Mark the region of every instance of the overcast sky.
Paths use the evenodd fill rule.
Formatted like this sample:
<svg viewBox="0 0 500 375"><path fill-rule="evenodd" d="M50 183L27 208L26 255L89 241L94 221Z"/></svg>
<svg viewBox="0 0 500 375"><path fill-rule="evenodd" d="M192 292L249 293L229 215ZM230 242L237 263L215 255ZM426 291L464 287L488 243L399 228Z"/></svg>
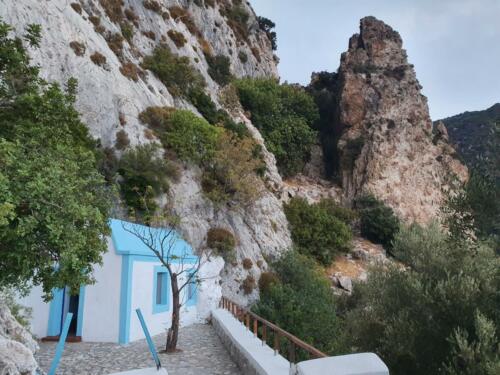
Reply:
<svg viewBox="0 0 500 375"><path fill-rule="evenodd" d="M340 54L347 49L348 40L351 35L359 31L359 19L368 15L373 15L387 23L400 33L411 64L415 65L418 78L423 87L423 93L428 97L431 116L433 120L471 110L485 109L500 100L500 0L250 0L257 14L268 17L275 22L278 36L278 55L281 59L279 69L282 80L307 84L313 71L336 71L339 64Z"/></svg>

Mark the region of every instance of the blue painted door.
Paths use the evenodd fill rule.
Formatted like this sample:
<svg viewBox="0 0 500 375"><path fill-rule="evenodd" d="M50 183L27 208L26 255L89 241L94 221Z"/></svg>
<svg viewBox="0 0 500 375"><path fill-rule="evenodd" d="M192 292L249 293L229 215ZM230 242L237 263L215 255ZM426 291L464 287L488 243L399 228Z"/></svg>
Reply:
<svg viewBox="0 0 500 375"><path fill-rule="evenodd" d="M73 317L68 334L71 336L82 336L83 320L83 310L85 291L85 287L82 285L78 295L71 296L69 292L69 288L60 289L56 289L52 292L54 296L50 304L48 328L47 336L59 336L63 327L62 326L66 315L69 312L73 313Z"/></svg>

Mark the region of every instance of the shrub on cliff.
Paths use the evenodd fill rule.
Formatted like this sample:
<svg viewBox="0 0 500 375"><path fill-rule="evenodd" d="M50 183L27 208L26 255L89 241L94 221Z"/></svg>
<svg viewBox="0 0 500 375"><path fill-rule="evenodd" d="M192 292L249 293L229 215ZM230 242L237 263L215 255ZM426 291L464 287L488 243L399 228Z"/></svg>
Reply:
<svg viewBox="0 0 500 375"><path fill-rule="evenodd" d="M205 194L209 199L217 205L230 203L245 207L255 202L261 195L265 188L262 181L257 174L258 170L262 168L264 164L257 149L258 147L253 139L249 137L241 139L234 135L228 132L222 132L218 138L214 153L210 165L205 168L202 179L202 187Z"/></svg>
<svg viewBox="0 0 500 375"><path fill-rule="evenodd" d="M218 133L218 129L211 125L204 119L197 116L190 111L184 110L176 110L169 117L170 127L160 138L165 146L169 149L173 150L180 159L198 164L202 164L212 159L214 155L216 148Z"/></svg>
<svg viewBox="0 0 500 375"><path fill-rule="evenodd" d="M230 68L230 60L227 56L223 55L218 55L214 56L207 54L205 56L209 67L208 72L212 79L218 83L219 85L224 86L228 84L232 78Z"/></svg>
<svg viewBox="0 0 500 375"><path fill-rule="evenodd" d="M182 48L187 42L186 38L184 36L181 32L176 31L172 29L167 32L167 33L171 40L173 41L177 48Z"/></svg>
<svg viewBox="0 0 500 375"><path fill-rule="evenodd" d="M190 90L195 89L203 89L205 86L205 81L202 75L196 69L191 66L189 58L184 56L181 57L171 52L167 46L161 45L154 49L153 54L145 57L142 64L142 68L151 70L165 85L173 96L179 96L188 97Z"/></svg>
<svg viewBox="0 0 500 375"><path fill-rule="evenodd" d="M272 50L276 50L277 48L277 35L275 31L273 30L276 26L274 22L267 18L259 16L257 19L259 26L260 29L265 32L267 36L271 43L272 49Z"/></svg>
<svg viewBox="0 0 500 375"><path fill-rule="evenodd" d="M326 266L330 265L336 253L347 251L350 247L350 243L352 236L351 228L343 221L344 215L337 217L336 210L331 202L314 204L308 204L306 200L301 198L293 198L284 208L288 220L290 225L292 237L294 244L301 253L312 256L321 263Z"/></svg>
<svg viewBox="0 0 500 375"><path fill-rule="evenodd" d="M395 215L392 209L371 195L367 195L357 199L355 202L355 206L359 211L360 218L361 234L372 242L381 244L387 249L391 248L394 237L398 231L400 225L399 220Z"/></svg>
<svg viewBox="0 0 500 375"><path fill-rule="evenodd" d="M329 281L322 270L309 258L295 252L289 252L272 265L277 276L266 277L268 282L258 283L266 286L261 289L260 299L252 309L256 313L271 322L288 331L307 343L328 354L337 354L336 343L339 333L339 328L334 299ZM272 337L268 337L269 343L272 346Z"/></svg>
<svg viewBox="0 0 500 375"><path fill-rule="evenodd" d="M178 178L178 173L175 167L164 159L158 153L158 145L150 144L135 147L125 152L120 160L118 172L124 178L120 186L123 197L128 207L132 208L141 212L147 208L153 214L158 207L154 199L159 195L167 192L169 187L168 178Z"/></svg>
<svg viewBox="0 0 500 375"><path fill-rule="evenodd" d="M316 132L310 127L318 117L318 110L312 98L302 89L297 86L285 84L281 85L273 79L252 79L248 78L236 81L242 106L245 110L250 111L253 123L261 132L265 140L267 148L275 155L280 173L285 176L291 176L301 171L305 163L309 159L311 146L316 140Z"/></svg>
<svg viewBox="0 0 500 375"><path fill-rule="evenodd" d="M236 239L233 234L233 233L228 230L223 228L218 227L216 228L211 228L207 233L207 246L213 250L215 254L221 256L226 260L232 260L234 257L234 249L236 245Z"/></svg>

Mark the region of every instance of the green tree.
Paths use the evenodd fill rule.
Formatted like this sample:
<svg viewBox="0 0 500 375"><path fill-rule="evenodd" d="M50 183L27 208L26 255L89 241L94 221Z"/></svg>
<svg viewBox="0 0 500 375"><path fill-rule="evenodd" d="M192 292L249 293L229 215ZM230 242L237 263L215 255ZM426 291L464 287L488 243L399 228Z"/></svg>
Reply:
<svg viewBox="0 0 500 375"><path fill-rule="evenodd" d="M92 265L101 261L101 255L106 249L105 235L110 231L107 224L109 207L108 190L103 177L96 170L95 143L89 136L74 107L76 84L75 80L70 80L65 92L55 84L47 84L38 77L38 69L31 66L28 54L21 40L9 36L11 29L7 24L0 22L0 252L0 286L27 290L29 284L42 285L46 296L50 297L52 288L68 285L76 290L81 284L92 283ZM32 46L38 46L40 27L30 26L24 39Z"/></svg>
<svg viewBox="0 0 500 375"><path fill-rule="evenodd" d="M441 231L435 223L426 229L415 225L401 230L394 238L393 253L401 263L377 267L370 272L366 283L356 284L352 297L347 300L343 331L347 338L347 349L373 351L380 355L394 374L437 374L441 373L484 374L489 372L476 371L480 365L473 363L478 359L485 363L498 361L498 342L492 338L498 335L500 305L498 295L500 284L500 261L491 249L482 243ZM460 351L461 359L456 356Z"/></svg>
<svg viewBox="0 0 500 375"><path fill-rule="evenodd" d="M236 81L242 106L251 113L253 124L261 131L268 149L276 156L277 164L281 174L285 176L290 176L300 172L310 156L310 150L316 139L316 132L310 127L318 118L318 110L312 98L301 88L296 85L285 84L281 85L273 79L252 79L248 78Z"/></svg>
<svg viewBox="0 0 500 375"><path fill-rule="evenodd" d="M306 200L302 198L292 198L289 203L285 205L285 213L289 222L293 241L298 250L303 254L312 256L321 263L326 266L330 265L335 255L339 252L344 252L349 250L352 237L352 233L350 228L347 223L342 220L348 217L347 210L339 208L329 199L317 204L308 204Z"/></svg>
<svg viewBox="0 0 500 375"><path fill-rule="evenodd" d="M174 180L178 178L178 173L174 165L163 158L157 145L151 144L138 146L125 152L120 160L118 171L123 178L120 186L123 197L128 207L133 208L141 212L147 208L153 212L158 208L154 198L169 191L169 178Z"/></svg>
<svg viewBox="0 0 500 375"><path fill-rule="evenodd" d="M472 171L469 181L458 190L455 195L449 197L445 210L450 214L452 221L448 220L448 225L453 227L455 225L463 226L461 228L452 228L456 233L458 229L465 233L473 231L479 238L491 240L496 244L497 251L500 251L500 184L496 183L493 177L485 170L478 168Z"/></svg>
<svg viewBox="0 0 500 375"><path fill-rule="evenodd" d="M270 283L268 287L261 291L260 300L251 310L327 354L333 354L337 353L338 322L330 281L325 277L324 272L313 260L292 250L272 265L280 281Z"/></svg>
<svg viewBox="0 0 500 375"><path fill-rule="evenodd" d="M371 195L366 195L355 200L355 207L359 210L360 220L361 234L372 242L382 244L386 249L390 249L395 235L399 229L399 220L395 215L393 210L382 202Z"/></svg>

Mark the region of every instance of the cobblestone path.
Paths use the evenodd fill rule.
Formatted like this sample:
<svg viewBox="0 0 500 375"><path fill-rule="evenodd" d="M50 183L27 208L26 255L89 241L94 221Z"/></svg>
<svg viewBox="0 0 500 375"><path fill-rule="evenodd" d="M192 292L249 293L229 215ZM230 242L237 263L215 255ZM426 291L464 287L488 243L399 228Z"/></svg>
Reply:
<svg viewBox="0 0 500 375"><path fill-rule="evenodd" d="M241 375L240 371L232 360L211 325L195 324L190 326L181 328L180 333L178 347L182 352L171 354L159 354L161 363L168 371L169 375ZM108 374L115 372L155 366L145 340L141 340L126 346L109 343L67 343L57 372L58 375ZM48 371L55 349L56 343L40 343L40 350L36 356L38 363L43 370ZM165 342L165 333L153 338L157 348L161 349Z"/></svg>

